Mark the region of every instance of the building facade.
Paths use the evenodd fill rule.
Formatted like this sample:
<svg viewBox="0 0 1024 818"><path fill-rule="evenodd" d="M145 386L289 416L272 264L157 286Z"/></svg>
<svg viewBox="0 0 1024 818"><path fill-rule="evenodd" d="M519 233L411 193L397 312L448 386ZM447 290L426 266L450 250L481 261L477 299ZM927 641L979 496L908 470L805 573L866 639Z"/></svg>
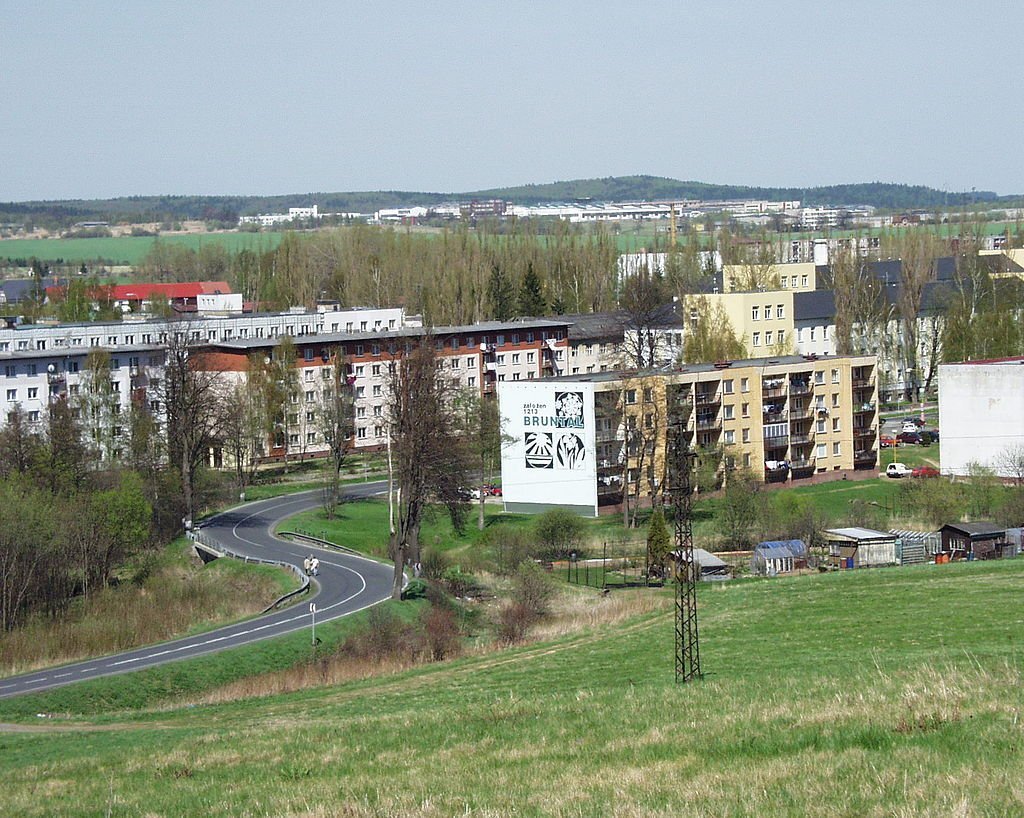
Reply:
<svg viewBox="0 0 1024 818"><path fill-rule="evenodd" d="M503 383L497 388L504 431L511 439L502 452L503 494L509 510L531 510L564 505L579 513L596 514L599 506L656 497L664 490L666 475L665 451L669 427L681 424L693 449L718 458L721 475L734 468L751 470L766 481L799 480L816 474L877 467L878 447L876 360L872 355L826 358L789 356L688 366L674 371L610 372L549 378L529 384Z"/></svg>

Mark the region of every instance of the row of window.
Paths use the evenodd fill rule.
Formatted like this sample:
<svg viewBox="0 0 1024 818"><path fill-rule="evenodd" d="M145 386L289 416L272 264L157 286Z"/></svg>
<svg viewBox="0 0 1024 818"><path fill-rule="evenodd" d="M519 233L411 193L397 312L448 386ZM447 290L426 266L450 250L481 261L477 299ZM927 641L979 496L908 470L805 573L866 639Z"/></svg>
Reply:
<svg viewBox="0 0 1024 818"><path fill-rule="evenodd" d="M759 321L762 313L759 304L751 307L751 316L753 321ZM784 319L785 310L783 303L775 306L775 319ZM768 304L763 307L764 320L772 320L772 305Z"/></svg>

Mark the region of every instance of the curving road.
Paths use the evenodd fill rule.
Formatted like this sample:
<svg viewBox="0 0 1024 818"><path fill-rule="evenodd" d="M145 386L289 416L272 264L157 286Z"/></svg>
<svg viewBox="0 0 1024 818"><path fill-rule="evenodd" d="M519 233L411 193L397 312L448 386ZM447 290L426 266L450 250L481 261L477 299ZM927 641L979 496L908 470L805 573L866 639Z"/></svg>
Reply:
<svg viewBox="0 0 1024 818"><path fill-rule="evenodd" d="M238 555L286 562L301 569L303 559L313 552L320 560L320 571L305 601L316 601L317 624L352 614L387 599L391 593L393 573L392 567L361 557L286 541L274 536L271 531L282 519L320 504L320 489L307 492L250 503L219 514L202 522L203 539L216 542ZM104 657L0 679L0 698L38 692L84 680L124 673L239 646L310 627L310 612L305 603L204 633ZM385 483L358 484L346 489L346 495L355 498L371 496L385 491Z"/></svg>

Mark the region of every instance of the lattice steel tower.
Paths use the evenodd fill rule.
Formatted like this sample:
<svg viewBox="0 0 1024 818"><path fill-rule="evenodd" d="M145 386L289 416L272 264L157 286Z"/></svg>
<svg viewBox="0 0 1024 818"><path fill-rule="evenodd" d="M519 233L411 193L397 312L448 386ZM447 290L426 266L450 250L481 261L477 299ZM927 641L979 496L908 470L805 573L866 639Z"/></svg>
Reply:
<svg viewBox="0 0 1024 818"><path fill-rule="evenodd" d="M689 446L684 423L678 422L671 426L671 480L670 487L674 507L676 608L675 613L675 678L677 682L686 682L702 677L699 648L696 584L700 569L694 560L692 528L692 492L691 477L694 455Z"/></svg>

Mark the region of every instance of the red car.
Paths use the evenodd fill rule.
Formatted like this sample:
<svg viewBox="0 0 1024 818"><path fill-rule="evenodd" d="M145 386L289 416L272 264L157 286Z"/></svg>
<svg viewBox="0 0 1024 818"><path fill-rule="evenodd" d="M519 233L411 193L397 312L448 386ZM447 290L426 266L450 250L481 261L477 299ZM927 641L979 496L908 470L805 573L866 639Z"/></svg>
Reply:
<svg viewBox="0 0 1024 818"><path fill-rule="evenodd" d="M931 478L940 476L939 470L935 468L926 466L913 468L911 476L915 478Z"/></svg>
<svg viewBox="0 0 1024 818"><path fill-rule="evenodd" d="M896 444L896 439L890 436L884 435L880 437L880 448L893 448Z"/></svg>
<svg viewBox="0 0 1024 818"><path fill-rule="evenodd" d="M500 486L494 485L486 485L483 489L486 496L502 497L502 490Z"/></svg>

